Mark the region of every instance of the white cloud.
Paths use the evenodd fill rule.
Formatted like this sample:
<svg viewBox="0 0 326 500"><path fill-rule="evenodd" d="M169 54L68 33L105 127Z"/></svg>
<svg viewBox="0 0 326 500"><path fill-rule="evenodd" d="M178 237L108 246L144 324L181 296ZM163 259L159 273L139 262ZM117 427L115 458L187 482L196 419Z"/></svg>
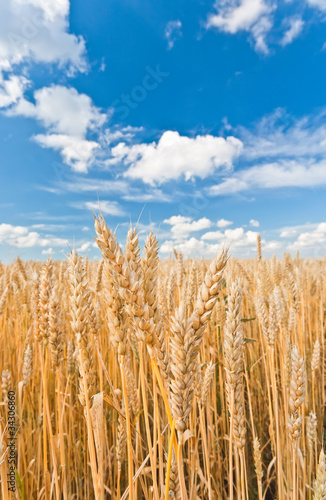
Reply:
<svg viewBox="0 0 326 500"><path fill-rule="evenodd" d="M313 187L326 184L326 132L325 117L326 111L322 110L318 115L305 117L297 120L291 119L280 108L273 114L263 118L256 127L254 131L249 131L240 126L236 130L244 146L241 153L242 160L247 162L245 168L225 176L219 184L210 187L209 191L211 195L226 195L254 189L290 187Z"/></svg>
<svg viewBox="0 0 326 500"><path fill-rule="evenodd" d="M202 256L200 257L212 256L216 254L220 248L220 244L208 244L194 237L182 242L176 243L175 241L167 240L162 244L160 249L161 253L166 254L173 252L173 248L181 252L186 256Z"/></svg>
<svg viewBox="0 0 326 500"><path fill-rule="evenodd" d="M171 233L165 232L164 237L160 250L163 255L170 253L175 249L190 257L213 257L220 249L225 246L230 248L230 254L242 258L252 258L256 252L257 238L258 232L239 227L233 229L227 228L223 230L204 232L204 226L215 227L214 223L205 218L196 221L189 217L178 215L169 218L163 222L171 226ZM275 253L281 254L283 250L294 251L300 250L303 255L320 257L326 255L326 221L318 224L307 224L274 230L269 233L265 233L261 241L264 257L270 257ZM278 239L271 237L275 231L279 235ZM193 236L193 232L203 233L200 235Z"/></svg>
<svg viewBox="0 0 326 500"><path fill-rule="evenodd" d="M0 72L0 108L5 108L17 102L22 98L24 91L28 84L28 80L25 77L21 76L10 75L6 80Z"/></svg>
<svg viewBox="0 0 326 500"><path fill-rule="evenodd" d="M42 147L55 149L55 151L59 151L65 164L69 165L75 172L79 172L86 173L94 161L95 159L95 150L99 148L99 144L94 141L85 140L80 138L67 135L51 134L46 135L42 134L34 136L35 141L41 145Z"/></svg>
<svg viewBox="0 0 326 500"><path fill-rule="evenodd" d="M251 231L246 231L242 228L229 229L225 230L224 234L225 242L232 245L232 247L239 247L248 246L255 247L257 243L257 232Z"/></svg>
<svg viewBox="0 0 326 500"><path fill-rule="evenodd" d="M78 193L94 192L99 193L103 192L106 193L110 193L112 192L122 194L127 192L128 187L128 183L123 180L112 180L98 179L90 177L86 179L77 178L72 180L66 181L62 181L59 183L59 187L66 191Z"/></svg>
<svg viewBox="0 0 326 500"><path fill-rule="evenodd" d="M282 243L280 241L274 240L273 241L265 242L263 242L262 246L262 250L264 251L272 250L272 251L280 249L282 247Z"/></svg>
<svg viewBox="0 0 326 500"><path fill-rule="evenodd" d="M288 250L310 250L314 256L326 256L326 222L321 222L316 228L311 231L306 231L301 233L295 241L288 246Z"/></svg>
<svg viewBox="0 0 326 500"><path fill-rule="evenodd" d="M34 138L41 146L50 148L59 151L65 163L77 172L86 172L95 159L95 151L99 148L99 144L92 140L87 140L87 133L99 129L107 119L107 115L94 106L90 97L84 94L79 94L75 89L57 85L37 90L34 94L35 104L22 98L6 113L11 116L19 115L33 118L41 122L48 131L48 134L38 134Z"/></svg>
<svg viewBox="0 0 326 500"><path fill-rule="evenodd" d="M250 231L245 232L242 228L236 228L233 230L226 230L224 234L219 231L206 233L199 239L194 237L186 238L176 241L175 239L167 240L161 245L161 252L164 254L172 252L174 247L177 251L181 251L186 256L199 256L204 257L216 255L219 249L225 246L230 247L230 253L233 254L237 252L244 256L252 255L256 250L257 233ZM265 244L265 240L263 240L263 244ZM215 241L217 243L209 243Z"/></svg>
<svg viewBox="0 0 326 500"><path fill-rule="evenodd" d="M326 161L324 160L318 163L308 162L299 162L292 160L281 160L277 162L257 166L242 170L236 173L231 177L224 179L221 183L211 187L208 192L212 195L226 195L233 194L252 189L294 187L300 187L305 188L326 185Z"/></svg>
<svg viewBox="0 0 326 500"><path fill-rule="evenodd" d="M133 201L143 203L151 201L160 202L169 202L172 200L172 196L158 188L137 187L125 180L114 180L92 178L82 179L78 177L76 179L68 181L61 181L57 184L58 188L50 188L47 186L40 186L40 189L46 190L53 189L57 192L66 191L80 193L88 192L105 193L105 195L112 193L121 195L121 198L127 201Z"/></svg>
<svg viewBox="0 0 326 500"><path fill-rule="evenodd" d="M270 13L271 7L263 0L227 0L227 1L216 3L216 8L219 9L217 14L211 14L208 19L207 26L210 27L216 27L224 31L234 34L242 30L249 31L263 15Z"/></svg>
<svg viewBox="0 0 326 500"><path fill-rule="evenodd" d="M164 35L168 42L168 49L172 49L177 39L182 36L182 24L180 20L175 20L173 21L169 21L166 26Z"/></svg>
<svg viewBox="0 0 326 500"><path fill-rule="evenodd" d="M161 189L153 188L147 191L130 186L128 186L127 192L121 197L127 201L132 201L142 203L154 201L155 202L172 202L172 197L168 194L163 192Z"/></svg>
<svg viewBox="0 0 326 500"><path fill-rule="evenodd" d="M173 216L168 219L164 220L164 224L167 224L171 226L171 235L174 240L178 240L187 239L191 233L201 231L204 229L211 227L212 223L209 219L205 218L205 217L198 220L194 220L190 217L186 217L179 215L177 216Z"/></svg>
<svg viewBox="0 0 326 500"><path fill-rule="evenodd" d="M87 226L84 226L82 229L82 231L88 231L91 229Z"/></svg>
<svg viewBox="0 0 326 500"><path fill-rule="evenodd" d="M260 222L254 219L251 219L250 221L250 225L254 227L259 227L260 224L258 223Z"/></svg>
<svg viewBox="0 0 326 500"><path fill-rule="evenodd" d="M282 238L291 238L297 235L298 231L295 229L287 229L289 230L285 230L281 231L280 236Z"/></svg>
<svg viewBox="0 0 326 500"><path fill-rule="evenodd" d="M126 142L131 142L137 134L143 131L143 127L136 127L130 126L118 127L117 126L110 128L106 129L101 135L101 141L109 146L111 146L115 143L123 141Z"/></svg>
<svg viewBox="0 0 326 500"><path fill-rule="evenodd" d="M80 252L86 252L92 245L92 243L90 242L86 242L84 243L78 248L77 249L78 254Z"/></svg>
<svg viewBox="0 0 326 500"><path fill-rule="evenodd" d="M70 4L68 0L9 0L0 2L0 74L3 70L11 71L15 65L30 61L41 63L56 63L62 66L67 65L70 71L76 70L81 71L86 71L85 52L85 43L83 38L69 33L69 14Z"/></svg>
<svg viewBox="0 0 326 500"><path fill-rule="evenodd" d="M283 47L284 46L291 44L301 33L303 29L304 24L303 19L295 17L291 17L293 18L286 19L284 23L288 25L288 28L284 34L282 39L280 43Z"/></svg>
<svg viewBox="0 0 326 500"><path fill-rule="evenodd" d="M100 112L98 108L94 106L90 97L85 94L79 94L75 88L58 85L54 85L38 89L34 94L35 104L24 99L20 100L18 104L12 108L8 114L13 115L19 115L34 118L42 123L50 132L58 134L68 135L81 138L85 136L88 130L95 130L104 124L107 118L106 114Z"/></svg>
<svg viewBox="0 0 326 500"><path fill-rule="evenodd" d="M129 167L123 175L133 179L140 179L144 182L152 185L183 177L187 180L193 177L205 178L219 169L230 168L234 159L241 153L242 145L240 140L230 136L226 139L209 135L192 137L179 136L179 132L165 131L157 143L130 145L121 143L112 149L112 154L116 162L122 162Z"/></svg>
<svg viewBox="0 0 326 500"><path fill-rule="evenodd" d="M326 11L326 0L306 0L307 4L312 7L316 8L322 11Z"/></svg>
<svg viewBox="0 0 326 500"><path fill-rule="evenodd" d="M210 231L202 235L201 239L203 240L214 241L223 239L224 235L223 232L219 231Z"/></svg>
<svg viewBox="0 0 326 500"><path fill-rule="evenodd" d="M217 225L217 227L223 228L233 224L233 222L231 221L226 220L222 218L223 219L218 220Z"/></svg>
<svg viewBox="0 0 326 500"><path fill-rule="evenodd" d="M79 209L85 209L89 210L93 212L102 212L103 214L107 214L113 216L119 216L124 215L124 211L117 202L113 201L103 200L98 201L92 202L93 201L71 203L71 207L72 206Z"/></svg>
<svg viewBox="0 0 326 500"><path fill-rule="evenodd" d="M54 254L55 253L53 249L50 246L50 248L42 250L42 255L49 255L49 256Z"/></svg>
<svg viewBox="0 0 326 500"><path fill-rule="evenodd" d="M253 36L255 49L256 51L266 55L269 53L269 49L266 40L267 35L272 28L273 24L270 18L266 16L264 16L253 26L251 31Z"/></svg>
<svg viewBox="0 0 326 500"><path fill-rule="evenodd" d="M326 132L325 117L326 111L324 108L319 114L304 116L303 118L295 119L286 114L283 109L277 108L273 113L262 118L257 125L254 130L250 131L242 127L238 127L236 130L244 144L243 152L243 157L249 160L254 160L264 158L285 157L283 158L300 157L311 157L311 155L326 155Z"/></svg>
<svg viewBox="0 0 326 500"><path fill-rule="evenodd" d="M51 245L52 246L66 246L67 240L60 238L50 236L46 235L46 237L41 236L38 232L33 231L29 231L28 227L20 226L14 226L10 224L2 223L0 226L0 244L6 244L17 247L22 248L34 247L36 246L43 247Z"/></svg>
<svg viewBox="0 0 326 500"><path fill-rule="evenodd" d="M216 28L227 33L234 34L243 31L251 33L255 42L255 46L256 50L265 53L269 52L265 39L272 26L270 17L274 7L266 0L225 0L222 2L216 2L216 7L217 13L209 15L206 28Z"/></svg>
<svg viewBox="0 0 326 500"><path fill-rule="evenodd" d="M303 2L295 2L292 0L285 0L285 4L290 3L297 4L297 14L284 17L281 23L283 27L283 34L281 38L275 26L273 12L278 8L278 17L283 15L284 7L281 2L274 0L216 0L215 5L215 13L209 14L206 26L207 29L214 28L226 33L235 34L242 32L250 33L250 37L256 51L267 55L270 51L267 41L268 35L273 34L269 38L270 43L279 44L283 47L292 43L302 33L305 23L300 15L304 8ZM306 6L319 10L323 14L326 10L326 0L305 0ZM321 17L322 22L325 19Z"/></svg>
<svg viewBox="0 0 326 500"><path fill-rule="evenodd" d="M246 231L241 227L230 229L204 232L200 237L193 236L193 233L198 233L202 232L206 229L215 226L213 222L206 218L195 220L191 217L187 217L178 215L162 221L171 226L171 232L166 234L166 239L161 246L161 253L169 253L175 248L181 251L186 255L194 255L209 256L215 254L222 245L228 246L232 249L246 252L255 252L258 233L250 230ZM261 243L266 244L265 239Z"/></svg>

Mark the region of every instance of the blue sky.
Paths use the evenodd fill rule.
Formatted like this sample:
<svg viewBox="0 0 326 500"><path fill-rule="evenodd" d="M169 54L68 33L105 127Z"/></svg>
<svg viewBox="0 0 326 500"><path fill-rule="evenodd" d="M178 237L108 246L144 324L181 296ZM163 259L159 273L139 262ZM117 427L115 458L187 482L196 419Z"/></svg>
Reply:
<svg viewBox="0 0 326 500"><path fill-rule="evenodd" d="M261 232L264 256L300 251L301 256L320 257L326 255L326 111L325 94L326 72L326 0L279 1L265 0L181 1L120 1L10 0L0 6L0 139L1 143L0 260L7 263L18 255L24 259L64 258L73 242L81 253L96 259L100 254L94 245L92 212L98 210L98 199L105 218L123 243L130 223L138 220L141 240L151 228L158 232L163 259L175 248L191 256L212 256L224 242L231 244L231 254L245 258L255 255L256 232Z"/></svg>

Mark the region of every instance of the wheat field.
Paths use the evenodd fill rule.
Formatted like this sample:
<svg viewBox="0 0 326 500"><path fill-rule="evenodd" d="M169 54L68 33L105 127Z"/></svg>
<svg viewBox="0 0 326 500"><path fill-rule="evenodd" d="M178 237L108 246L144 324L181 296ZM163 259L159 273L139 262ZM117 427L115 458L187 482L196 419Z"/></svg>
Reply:
<svg viewBox="0 0 326 500"><path fill-rule="evenodd" d="M136 228L130 228L126 244L121 246L101 215L95 221L96 242L102 254L102 261L89 261L72 250L66 261L24 262L18 258L11 265L0 265L0 365L2 377L2 395L0 407L0 444L1 498L46 499L183 499L277 500L326 499L326 467L323 443L325 396L325 353L326 259L303 259L286 254L280 259L264 259L258 237L257 258L249 260L234 259L232 249L225 248L211 261L185 259L179 251L168 260L160 261L158 239L151 231L141 252ZM10 417L13 398L15 402L15 493L8 488L10 469Z"/></svg>

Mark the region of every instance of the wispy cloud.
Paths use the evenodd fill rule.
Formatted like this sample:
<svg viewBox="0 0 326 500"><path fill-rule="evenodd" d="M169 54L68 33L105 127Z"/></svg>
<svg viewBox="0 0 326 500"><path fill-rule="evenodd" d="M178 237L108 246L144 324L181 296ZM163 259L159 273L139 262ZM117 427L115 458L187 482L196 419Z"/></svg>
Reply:
<svg viewBox="0 0 326 500"><path fill-rule="evenodd" d="M153 202L151 201L166 203L173 201L173 195L159 188L151 187L149 188L143 185L139 186L135 186L133 182L128 179L124 180L114 178L110 179L98 179L89 177L85 178L76 177L75 179L63 180L56 182L55 186L37 186L39 189L59 195L67 192L70 193L92 193L103 194L114 193L114 195L119 196L122 200L140 203Z"/></svg>
<svg viewBox="0 0 326 500"><path fill-rule="evenodd" d="M316 8L322 11L322 12L326 11L326 1L324 0L306 0L307 5L311 7Z"/></svg>
<svg viewBox="0 0 326 500"><path fill-rule="evenodd" d="M67 180L57 181L57 189L64 192L83 193L93 192L100 193L115 193L122 194L126 192L128 188L128 182L123 180L118 180L112 179L108 180L104 179L88 177L87 178L76 178L78 177Z"/></svg>
<svg viewBox="0 0 326 500"><path fill-rule="evenodd" d="M225 179L220 183L209 188L210 195L227 195L255 189L265 189L291 187L298 187L305 188L322 186L326 186L326 160L316 163L299 162L288 160L280 160L279 162L269 163L242 170Z"/></svg>
<svg viewBox="0 0 326 500"><path fill-rule="evenodd" d="M78 209L88 210L93 212L97 212L101 211L103 214L107 214L113 216L121 216L125 214L123 208L115 201L101 200L99 201L93 201L75 202L71 203L71 206Z"/></svg>
<svg viewBox="0 0 326 500"><path fill-rule="evenodd" d="M303 29L304 25L304 21L300 18L299 18L295 16L288 19L285 19L284 24L287 28L280 43L283 47L284 46L291 44L301 33Z"/></svg>
<svg viewBox="0 0 326 500"><path fill-rule="evenodd" d="M326 127L324 123L325 111L320 112L317 116L308 116L294 121L281 110L277 110L274 114L263 118L254 131L241 128L236 129L244 145L241 156L242 167L224 177L221 182L209 188L209 194L214 195L225 195L258 189L266 189L288 187L297 187L308 188L326 185Z"/></svg>
<svg viewBox="0 0 326 500"><path fill-rule="evenodd" d="M177 39L181 37L182 35L182 24L180 20L173 20L168 22L165 28L165 32L164 35L168 42L168 49L172 49Z"/></svg>

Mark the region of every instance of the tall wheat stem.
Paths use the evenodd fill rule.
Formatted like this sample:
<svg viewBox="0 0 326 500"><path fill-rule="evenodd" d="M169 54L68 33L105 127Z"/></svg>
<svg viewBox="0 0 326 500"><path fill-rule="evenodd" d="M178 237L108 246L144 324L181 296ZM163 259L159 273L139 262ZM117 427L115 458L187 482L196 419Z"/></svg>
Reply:
<svg viewBox="0 0 326 500"><path fill-rule="evenodd" d="M120 363L122 382L123 394L125 410L126 418L127 441L128 467L129 496L129 500L133 500L134 496L133 477L133 466L132 451L131 428L130 421L129 406L127 394L127 390L125 370L125 356L120 356ZM120 478L119 476L118 486L120 489Z"/></svg>
<svg viewBox="0 0 326 500"><path fill-rule="evenodd" d="M138 342L138 346L140 362L141 387L143 404L144 408L144 414L146 433L149 451L152 474L153 480L154 498L157 500L160 498L158 490L156 475L156 465L154 462L153 450L152 441L149 423L149 419L148 414L149 416L148 408L146 392L146 387L144 374L145 370L143 352L143 342Z"/></svg>

